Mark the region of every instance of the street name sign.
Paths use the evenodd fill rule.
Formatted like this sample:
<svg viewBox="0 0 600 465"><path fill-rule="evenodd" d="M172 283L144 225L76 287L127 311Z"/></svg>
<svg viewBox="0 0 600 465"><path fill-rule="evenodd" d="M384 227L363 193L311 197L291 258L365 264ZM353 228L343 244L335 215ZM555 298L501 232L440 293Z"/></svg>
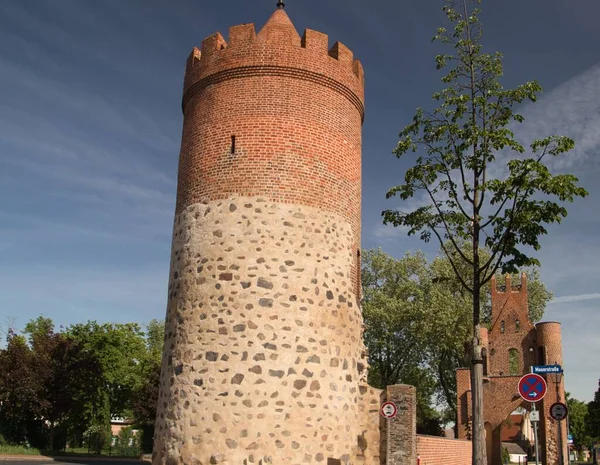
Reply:
<svg viewBox="0 0 600 465"><path fill-rule="evenodd" d="M531 373L521 377L518 383L518 391L520 396L525 400L532 402L536 402L542 400L546 393L547 389L546 381L539 374Z"/></svg>
<svg viewBox="0 0 600 465"><path fill-rule="evenodd" d="M533 373L538 374L560 373L563 373L563 369L562 369L561 365L556 364L554 365L546 365L534 366L532 367L533 371Z"/></svg>

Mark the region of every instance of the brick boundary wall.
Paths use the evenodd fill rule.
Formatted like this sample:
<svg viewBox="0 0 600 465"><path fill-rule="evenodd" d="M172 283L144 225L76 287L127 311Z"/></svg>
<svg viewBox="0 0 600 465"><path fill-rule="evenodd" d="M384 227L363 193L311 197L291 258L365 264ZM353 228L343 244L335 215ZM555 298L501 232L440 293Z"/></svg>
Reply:
<svg viewBox="0 0 600 465"><path fill-rule="evenodd" d="M471 441L456 439L451 439L440 437L421 435L417 435L417 454L420 459L420 465L469 465L472 461L472 446Z"/></svg>

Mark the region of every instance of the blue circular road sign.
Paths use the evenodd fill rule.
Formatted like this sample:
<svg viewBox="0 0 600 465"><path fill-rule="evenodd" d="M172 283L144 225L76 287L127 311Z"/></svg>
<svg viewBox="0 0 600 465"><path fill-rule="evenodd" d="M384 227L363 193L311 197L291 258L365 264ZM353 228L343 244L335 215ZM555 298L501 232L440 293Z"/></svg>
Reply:
<svg viewBox="0 0 600 465"><path fill-rule="evenodd" d="M536 402L541 400L545 396L547 389L546 382L543 377L537 374L527 374L520 378L518 385L518 390L521 397L530 402Z"/></svg>

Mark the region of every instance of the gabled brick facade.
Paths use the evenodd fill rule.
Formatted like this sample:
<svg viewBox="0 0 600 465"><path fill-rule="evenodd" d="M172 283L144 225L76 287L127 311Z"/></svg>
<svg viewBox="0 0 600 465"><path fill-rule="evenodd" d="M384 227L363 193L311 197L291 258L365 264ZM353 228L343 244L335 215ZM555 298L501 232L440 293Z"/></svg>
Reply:
<svg viewBox="0 0 600 465"><path fill-rule="evenodd" d="M510 274L506 276L506 285L504 289L498 289L495 276L491 282L492 320L489 332L485 329L482 336L485 350L484 373L484 422L486 426L488 463L492 465L501 465L502 423L518 406L531 410L531 404L523 400L518 393L518 382L521 377L530 372L533 365L562 364L562 349L560 323L554 322L543 322L535 325L530 321L528 309L527 278L522 273L520 285L512 286ZM558 426L556 421L550 418L549 409L553 403L559 401L564 402L564 379L557 387L554 375L546 375L548 390L544 399L536 404L536 409L540 411L539 434L540 461L547 465L558 465ZM468 438L471 418L471 385L469 368L461 368L457 373L458 438ZM564 454L566 454L566 429L563 424L562 430Z"/></svg>

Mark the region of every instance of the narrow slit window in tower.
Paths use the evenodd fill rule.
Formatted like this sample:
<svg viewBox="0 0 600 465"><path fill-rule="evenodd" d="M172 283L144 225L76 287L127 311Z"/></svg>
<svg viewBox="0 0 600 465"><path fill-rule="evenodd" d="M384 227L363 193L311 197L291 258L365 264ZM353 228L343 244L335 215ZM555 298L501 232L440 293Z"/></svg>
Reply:
<svg viewBox="0 0 600 465"><path fill-rule="evenodd" d="M520 330L520 322L517 318L515 325L516 332L519 332Z"/></svg>
<svg viewBox="0 0 600 465"><path fill-rule="evenodd" d="M503 320L501 321L501 325L500 329L501 333L504 333L505 331L505 321Z"/></svg>
<svg viewBox="0 0 600 465"><path fill-rule="evenodd" d="M230 152L231 154L235 154L235 147L236 137L237 136L233 135L231 137L231 143Z"/></svg>

